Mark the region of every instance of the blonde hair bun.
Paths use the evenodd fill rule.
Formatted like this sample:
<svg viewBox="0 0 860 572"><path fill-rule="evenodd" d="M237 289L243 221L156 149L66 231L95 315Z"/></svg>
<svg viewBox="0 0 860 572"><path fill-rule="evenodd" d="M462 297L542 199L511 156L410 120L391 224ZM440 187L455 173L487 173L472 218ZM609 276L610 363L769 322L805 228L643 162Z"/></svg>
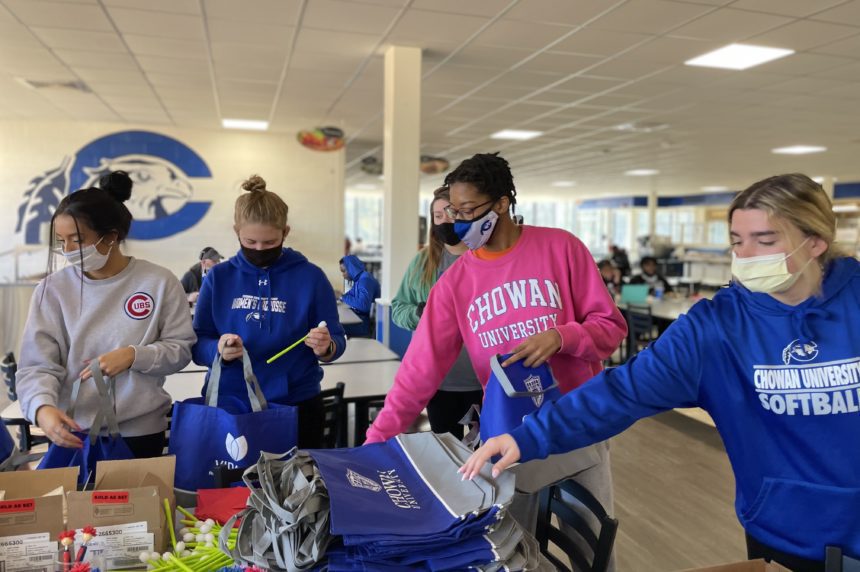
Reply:
<svg viewBox="0 0 860 572"><path fill-rule="evenodd" d="M266 182L263 178L258 175L253 175L246 180L242 183L241 188L247 191L252 192L266 191Z"/></svg>

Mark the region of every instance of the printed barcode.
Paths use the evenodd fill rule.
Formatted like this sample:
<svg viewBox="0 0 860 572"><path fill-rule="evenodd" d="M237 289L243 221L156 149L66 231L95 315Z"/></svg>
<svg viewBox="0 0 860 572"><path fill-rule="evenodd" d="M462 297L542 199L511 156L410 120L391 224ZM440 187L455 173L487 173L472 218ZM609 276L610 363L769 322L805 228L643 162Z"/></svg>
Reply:
<svg viewBox="0 0 860 572"><path fill-rule="evenodd" d="M150 551L153 549L148 545L138 545L136 546L125 547L127 552L136 553L146 551Z"/></svg>
<svg viewBox="0 0 860 572"><path fill-rule="evenodd" d="M111 569L116 568L123 568L141 564L140 563L140 560L136 558L122 557L118 557L110 559L107 563Z"/></svg>
<svg viewBox="0 0 860 572"><path fill-rule="evenodd" d="M29 557L28 561L33 562L37 562L41 561L52 560L53 559L53 555L49 554L46 555L34 556Z"/></svg>

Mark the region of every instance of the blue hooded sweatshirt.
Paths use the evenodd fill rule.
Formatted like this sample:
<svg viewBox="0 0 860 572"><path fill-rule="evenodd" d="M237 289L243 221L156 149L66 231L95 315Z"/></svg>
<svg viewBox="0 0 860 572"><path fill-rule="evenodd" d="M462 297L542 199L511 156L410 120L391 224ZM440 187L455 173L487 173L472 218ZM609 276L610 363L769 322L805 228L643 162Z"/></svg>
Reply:
<svg viewBox="0 0 860 572"><path fill-rule="evenodd" d="M369 317L372 305L381 294L380 284L370 273L365 270L365 265L357 256L347 255L341 261L353 286L342 297L342 301L350 307L362 320L365 324L369 325Z"/></svg>
<svg viewBox="0 0 860 572"><path fill-rule="evenodd" d="M796 306L785 305L765 293L753 293L735 282L710 300L701 301L673 324L657 341L623 366L603 372L550 407L541 408L512 433L525 461L578 448L615 436L640 418L678 407L702 407L712 415L732 463L736 482L736 512L747 533L768 546L807 559L824 561L826 545L838 546L854 558L860 556L860 327L860 263L851 257L833 260L823 282L822 293Z"/></svg>
<svg viewBox="0 0 860 572"><path fill-rule="evenodd" d="M194 328L199 339L192 349L193 361L199 365L210 366L217 354L218 340L222 334L231 333L239 335L252 360L253 370L267 399L273 402L292 405L318 395L323 372L313 351L302 343L271 364L267 364L266 360L305 335L324 320L337 347L335 359L343 353L346 344L343 327L339 323L334 291L322 270L298 252L285 247L280 258L271 266L264 269L250 263L241 251L224 263L214 266L207 274L202 284L194 316ZM241 359L224 363L219 393L239 396L247 402Z"/></svg>

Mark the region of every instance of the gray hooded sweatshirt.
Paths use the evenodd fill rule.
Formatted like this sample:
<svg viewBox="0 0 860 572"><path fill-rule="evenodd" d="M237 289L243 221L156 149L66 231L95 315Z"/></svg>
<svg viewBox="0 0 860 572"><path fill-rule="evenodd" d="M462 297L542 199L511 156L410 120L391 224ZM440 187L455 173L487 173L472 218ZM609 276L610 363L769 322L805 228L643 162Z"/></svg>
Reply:
<svg viewBox="0 0 860 572"><path fill-rule="evenodd" d="M133 437L164 431L167 426L166 415L172 400L163 387L165 376L179 371L190 362L191 348L196 339L185 294L177 278L166 269L146 261L131 258L127 267L114 277L101 280L84 279L82 292L80 269L71 266L54 273L38 284L32 299L24 334L16 379L18 395L25 417L33 423L39 406L52 404L65 412L69 407L73 384L85 367L85 362L116 349L131 346L136 354L130 369L117 375L115 405L122 436ZM97 391L93 383L83 382L74 419L83 428L89 428L97 410Z"/></svg>

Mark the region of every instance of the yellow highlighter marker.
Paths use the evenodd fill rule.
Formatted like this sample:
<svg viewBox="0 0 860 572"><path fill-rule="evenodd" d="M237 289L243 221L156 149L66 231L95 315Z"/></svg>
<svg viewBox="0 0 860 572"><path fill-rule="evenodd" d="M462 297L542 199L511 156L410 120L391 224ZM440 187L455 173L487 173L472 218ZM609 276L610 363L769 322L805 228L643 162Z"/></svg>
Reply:
<svg viewBox="0 0 860 572"><path fill-rule="evenodd" d="M308 336L310 332L308 334L298 340L275 355L265 361L268 364L270 364L277 359L281 357L295 347L304 341ZM323 327L327 326L326 321L321 321L317 327Z"/></svg>

